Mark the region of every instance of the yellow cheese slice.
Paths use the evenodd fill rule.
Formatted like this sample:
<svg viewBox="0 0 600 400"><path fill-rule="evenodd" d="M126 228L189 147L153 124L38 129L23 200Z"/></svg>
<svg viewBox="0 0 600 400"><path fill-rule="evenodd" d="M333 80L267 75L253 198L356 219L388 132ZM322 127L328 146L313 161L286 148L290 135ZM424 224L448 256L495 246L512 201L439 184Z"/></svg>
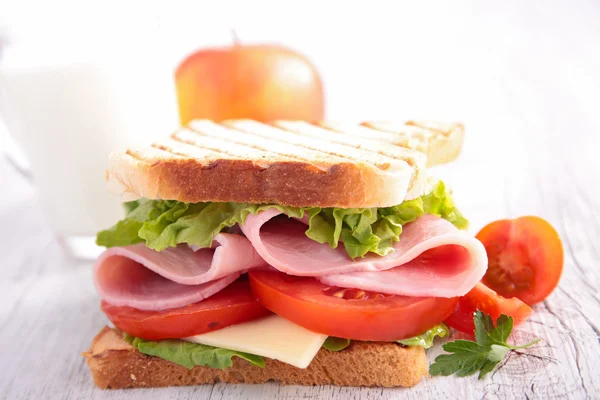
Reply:
<svg viewBox="0 0 600 400"><path fill-rule="evenodd" d="M318 352L326 339L328 335L318 334L276 315L272 315L260 319L231 326L215 331L189 337L184 339L191 342L254 354L281 361L299 368L306 368Z"/></svg>

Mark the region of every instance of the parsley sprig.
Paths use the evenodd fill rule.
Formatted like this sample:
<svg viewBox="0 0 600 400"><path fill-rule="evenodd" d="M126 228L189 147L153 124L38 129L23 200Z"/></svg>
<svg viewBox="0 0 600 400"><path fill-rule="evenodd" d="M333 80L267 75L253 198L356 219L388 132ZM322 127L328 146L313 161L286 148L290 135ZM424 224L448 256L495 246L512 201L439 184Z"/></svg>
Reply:
<svg viewBox="0 0 600 400"><path fill-rule="evenodd" d="M481 380L501 362L509 351L526 348L538 343L541 338L520 346L511 346L506 342L513 328L513 318L503 314L497 319L495 327L491 317L478 310L474 314L475 334L475 342L467 340L456 340L443 345L443 349L450 354L439 355L430 367L429 372L432 376L441 375L446 376L454 374L460 377L470 376L478 372Z"/></svg>

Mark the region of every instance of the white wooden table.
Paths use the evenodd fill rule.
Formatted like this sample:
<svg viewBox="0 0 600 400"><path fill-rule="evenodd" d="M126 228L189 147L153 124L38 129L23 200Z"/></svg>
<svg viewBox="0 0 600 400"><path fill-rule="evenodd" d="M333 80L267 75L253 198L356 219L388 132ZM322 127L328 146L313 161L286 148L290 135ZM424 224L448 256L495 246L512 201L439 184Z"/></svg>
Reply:
<svg viewBox="0 0 600 400"><path fill-rule="evenodd" d="M394 102L421 117L455 116L467 125L467 140L462 159L435 172L454 187L457 203L470 219L473 233L491 220L533 214L547 218L561 234L565 250L565 269L560 285L546 301L534 307L536 313L512 335L512 340L521 343L540 336L545 341L524 355L514 353L485 379L444 377L428 378L412 389L382 389L261 385L217 385L197 387L117 391L101 391L95 388L80 352L87 349L93 336L107 321L99 310L99 300L92 286L90 264L76 261L64 254L47 226L33 187L0 156L0 398L131 399L238 398L327 399L428 398L433 399L600 398L600 59L600 7L595 3L514 6L509 11L473 10L470 18L447 22L469 46L458 50L472 55L461 67L443 66L435 73L449 86L439 89L434 84L419 91L418 86L428 81L427 75L391 82L393 94L380 87L383 98L381 106L371 98L349 102L344 87L347 78L338 81L325 64L323 71L329 85L330 118L393 118ZM438 344L427 352L430 362L442 351ZM425 75L433 71L428 65Z"/></svg>

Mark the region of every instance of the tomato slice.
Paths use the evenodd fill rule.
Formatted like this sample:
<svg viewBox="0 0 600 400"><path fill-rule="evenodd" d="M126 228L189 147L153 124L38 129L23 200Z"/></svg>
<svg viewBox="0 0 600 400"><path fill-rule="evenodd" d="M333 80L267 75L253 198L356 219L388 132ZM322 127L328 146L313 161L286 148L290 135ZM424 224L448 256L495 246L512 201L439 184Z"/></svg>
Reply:
<svg viewBox="0 0 600 400"><path fill-rule="evenodd" d="M557 285L563 270L564 256L562 244L557 231L546 221L536 216L527 216L511 220L501 220L493 222L484 227L476 236L483 244L488 256L488 270L481 281L502 296L507 297L516 297L530 305L543 301L554 289Z"/></svg>
<svg viewBox="0 0 600 400"><path fill-rule="evenodd" d="M495 322L501 314L513 317L515 326L526 320L533 311L529 306L517 298L506 299L487 287L482 283L478 283L473 289L458 301L458 305L454 313L449 316L444 322L451 327L468 334L474 335L474 324L473 317L476 309L490 315Z"/></svg>
<svg viewBox="0 0 600 400"><path fill-rule="evenodd" d="M251 290L265 307L284 318L315 332L348 339L382 341L393 341L420 334L447 318L454 311L458 298L420 298L381 294L355 289L345 289L322 284L312 277L293 277L277 271L253 270L249 272Z"/></svg>
<svg viewBox="0 0 600 400"><path fill-rule="evenodd" d="M250 291L248 281L244 279L239 279L216 294L199 302L182 307L158 311L141 310L125 306L114 306L102 300L101 308L118 329L131 335L150 340L157 340L169 338L181 338L199 334L223 328L227 326L255 319L270 314L268 310L258 303Z"/></svg>

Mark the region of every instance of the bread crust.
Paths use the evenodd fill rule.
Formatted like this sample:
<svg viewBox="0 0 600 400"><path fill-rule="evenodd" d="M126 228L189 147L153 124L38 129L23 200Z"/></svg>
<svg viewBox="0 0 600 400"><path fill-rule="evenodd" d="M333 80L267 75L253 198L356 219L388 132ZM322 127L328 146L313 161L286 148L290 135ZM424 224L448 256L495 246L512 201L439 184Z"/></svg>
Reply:
<svg viewBox="0 0 600 400"><path fill-rule="evenodd" d="M191 370L160 358L144 355L123 340L121 335L109 327L104 327L93 340L89 351L84 353L94 381L97 386L104 389L142 388L210 384L221 382L234 383L261 384L270 381L277 381L283 384L314 385L408 387L417 384L427 372L427 363L424 350L419 347L404 347L394 343L372 342L353 342L348 348L336 353L322 348L309 366L305 370L271 359L265 359L265 367L261 368L250 364L244 360L234 357L233 366L224 370L197 366Z"/></svg>
<svg viewBox="0 0 600 400"><path fill-rule="evenodd" d="M218 159L208 164L192 158L174 157L151 161L137 159L133 153L112 153L107 180L112 191L122 194L124 201L140 198L161 199L173 199L188 203L205 202L242 202L285 205L299 207L382 207L400 204L411 190L414 183L411 176L412 172L407 175L386 172L367 164L355 163L339 163L326 169L300 161L283 161L271 163L265 166L254 160Z"/></svg>

